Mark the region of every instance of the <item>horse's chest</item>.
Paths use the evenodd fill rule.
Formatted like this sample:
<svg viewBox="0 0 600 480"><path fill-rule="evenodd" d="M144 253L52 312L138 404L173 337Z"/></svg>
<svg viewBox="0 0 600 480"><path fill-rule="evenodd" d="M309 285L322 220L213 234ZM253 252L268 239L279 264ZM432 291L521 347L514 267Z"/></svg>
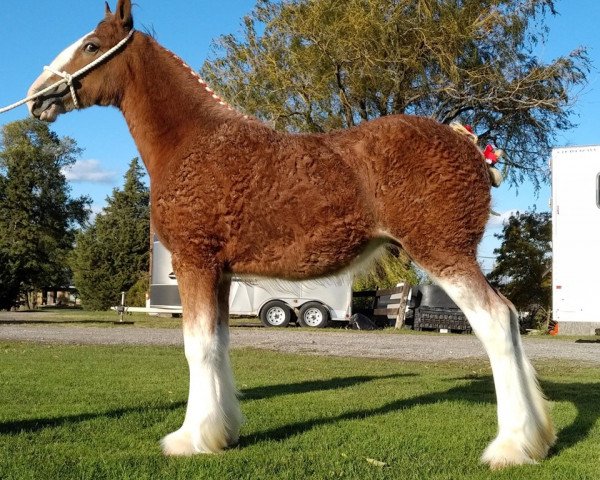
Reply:
<svg viewBox="0 0 600 480"><path fill-rule="evenodd" d="M222 196L216 182L208 180L194 179L185 175L178 179L174 179L163 186L152 191L152 218L154 229L171 251L177 251L190 250L189 254L196 254L198 250L204 249L208 252L219 251L226 235L223 222L225 208Z"/></svg>

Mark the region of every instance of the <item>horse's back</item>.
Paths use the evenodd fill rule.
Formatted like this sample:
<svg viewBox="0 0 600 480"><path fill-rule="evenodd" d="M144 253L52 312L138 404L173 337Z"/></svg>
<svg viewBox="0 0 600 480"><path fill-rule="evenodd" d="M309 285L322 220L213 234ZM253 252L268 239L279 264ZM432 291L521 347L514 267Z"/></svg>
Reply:
<svg viewBox="0 0 600 480"><path fill-rule="evenodd" d="M489 216L491 194L487 167L480 152L475 145L446 126L427 118L399 115L363 123L359 127L334 135L331 140L345 153L347 162L353 165L372 194L380 229L399 241L416 260L427 264L431 257L438 261L451 257L454 252L462 252L474 256Z"/></svg>

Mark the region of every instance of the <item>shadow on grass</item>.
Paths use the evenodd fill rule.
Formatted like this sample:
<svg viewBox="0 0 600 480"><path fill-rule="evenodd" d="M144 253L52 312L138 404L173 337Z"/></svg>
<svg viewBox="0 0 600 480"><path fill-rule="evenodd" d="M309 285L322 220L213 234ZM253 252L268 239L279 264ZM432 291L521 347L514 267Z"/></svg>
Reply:
<svg viewBox="0 0 600 480"><path fill-rule="evenodd" d="M377 408L365 409L356 409L338 416L313 418L244 436L240 439L239 446L243 447L266 441L280 441L307 432L316 427L386 414L420 405L429 405L450 401L481 403L496 403L492 376L486 376L474 379L454 379L458 380L469 380L468 384L441 391L390 402ZM585 439L600 417L600 390L597 383L561 383L542 381L542 387L550 401L569 402L577 408L577 414L572 423L558 432L558 441L551 451L551 455L555 455ZM107 412L89 413L52 418L40 418L0 423L0 435L7 435L39 431L46 428L54 428L101 418L118 419L123 416L154 411L171 411L184 408L186 403L182 401L165 405L157 405L116 409ZM242 391L242 400L263 399L273 398L284 395L343 389L373 381L418 376L414 374L391 374L383 376L365 376L339 377L323 380L316 380L251 388Z"/></svg>
<svg viewBox="0 0 600 480"><path fill-rule="evenodd" d="M564 450L572 447L587 437L590 431L595 425L600 417L600 383L559 383L547 382L541 381L542 388L551 401L564 402L572 403L576 407L577 413L576 417L571 424L565 427L558 432L558 438L557 442L551 451L551 454L557 454Z"/></svg>
<svg viewBox="0 0 600 480"><path fill-rule="evenodd" d="M346 388L371 381L411 377L417 376L417 374L408 373L410 374L392 374L381 376L366 376L338 377L329 379L308 381L293 383L272 385L247 389L242 390L241 400L252 399L264 399L292 394L297 394L320 391L336 390Z"/></svg>
<svg viewBox="0 0 600 480"><path fill-rule="evenodd" d="M131 414L143 413L152 410L172 410L185 406L184 401L163 406L132 407L112 410L107 412L87 413L50 418L43 418L29 419L10 422L0 423L0 435L9 435L23 433L31 433L48 428L56 428L102 418L118 419L121 417Z"/></svg>
<svg viewBox="0 0 600 480"><path fill-rule="evenodd" d="M308 431L316 427L332 424L343 421L368 418L414 407L418 405L429 405L449 401L454 401L480 403L495 403L495 396L493 380L491 376L487 376L476 379L471 379L469 384L442 391L400 400L393 401L374 409L358 409L333 417L314 418L309 420L293 423L240 438L240 446L242 447L265 441L275 440L280 441ZM549 455L555 455L575 445L586 438L600 417L600 392L597 383L558 383L545 381L541 383L545 393L551 401L569 402L575 406L578 412L576 417L571 424L558 432L558 440Z"/></svg>
<svg viewBox="0 0 600 480"><path fill-rule="evenodd" d="M170 411L185 407L187 402L176 402L165 405L123 408L106 412L88 413L51 418L39 418L0 423L0 435L7 434L16 434L24 432L35 432L47 428L61 427L68 424L74 424L101 418L112 418L116 419L129 414L137 414L152 410ZM241 400L250 399L266 399L285 395L306 393L316 391L336 390L351 387L355 385L378 380L416 376L416 374L391 374L383 376L367 376L339 377L327 379L275 385L245 389L241 391Z"/></svg>
<svg viewBox="0 0 600 480"><path fill-rule="evenodd" d="M239 445L243 447L264 441L275 440L280 441L308 431L316 427L327 425L349 420L364 419L374 416L383 415L401 410L408 409L418 405L434 404L445 401L471 401L475 403L491 403L495 401L492 377L485 377L481 379L471 380L470 384L458 387L451 388L445 391L440 391L414 397L390 402L377 408L367 409L357 409L337 416L316 418L285 425L241 438Z"/></svg>

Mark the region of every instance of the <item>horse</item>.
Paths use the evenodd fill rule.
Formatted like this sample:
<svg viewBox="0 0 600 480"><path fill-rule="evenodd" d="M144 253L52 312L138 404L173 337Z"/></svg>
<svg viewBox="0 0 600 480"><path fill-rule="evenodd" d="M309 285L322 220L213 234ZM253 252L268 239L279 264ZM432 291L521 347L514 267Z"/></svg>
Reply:
<svg viewBox="0 0 600 480"><path fill-rule="evenodd" d="M122 112L149 174L151 195L151 220L158 237L172 253L174 270L178 279L183 309L184 352L189 366L189 396L182 426L162 439L162 450L167 456L219 452L238 442L242 416L230 363L228 297L232 275L250 275L294 280L316 278L356 268L389 242L400 247L442 287L465 314L489 356L497 398L498 432L481 457L492 468L532 463L544 458L556 438L545 398L521 345L517 313L513 305L487 282L475 257L490 211L490 181L482 154L470 140L432 119L404 115L386 116L348 129L321 134L305 134L276 131L268 125L227 105L192 68L148 35L134 29L131 0L118 0L114 14L106 2L104 17L94 30L63 51L30 87L29 94L42 93L27 104L32 115L49 123L65 112L96 105L117 107Z"/></svg>

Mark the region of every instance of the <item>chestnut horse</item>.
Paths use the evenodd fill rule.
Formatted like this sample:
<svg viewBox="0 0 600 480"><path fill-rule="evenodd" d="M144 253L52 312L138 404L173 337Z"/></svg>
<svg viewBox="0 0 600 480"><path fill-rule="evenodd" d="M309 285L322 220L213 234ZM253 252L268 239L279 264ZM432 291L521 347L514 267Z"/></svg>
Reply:
<svg viewBox="0 0 600 480"><path fill-rule="evenodd" d="M182 298L185 353L190 371L189 399L182 427L161 440L165 455L188 455L200 452L218 452L237 442L242 419L228 353L228 296L232 274L297 279L315 278L351 269L388 241L400 246L439 283L464 312L490 357L498 404L498 434L481 458L493 468L534 462L545 457L556 437L533 369L522 350L515 308L488 284L476 260L476 251L490 211L490 184L486 165L477 147L450 128L427 118L398 115L363 123L356 128L316 135L282 133L236 111L220 100L193 70L147 35L134 30L130 0L119 0L114 14L106 4L105 16L95 30L65 49L31 87L32 94L82 68L122 41L118 51L72 82L72 89L61 86L28 103L32 115L51 122L61 113L94 105L115 106L121 110L150 176L153 228L171 252Z"/></svg>

